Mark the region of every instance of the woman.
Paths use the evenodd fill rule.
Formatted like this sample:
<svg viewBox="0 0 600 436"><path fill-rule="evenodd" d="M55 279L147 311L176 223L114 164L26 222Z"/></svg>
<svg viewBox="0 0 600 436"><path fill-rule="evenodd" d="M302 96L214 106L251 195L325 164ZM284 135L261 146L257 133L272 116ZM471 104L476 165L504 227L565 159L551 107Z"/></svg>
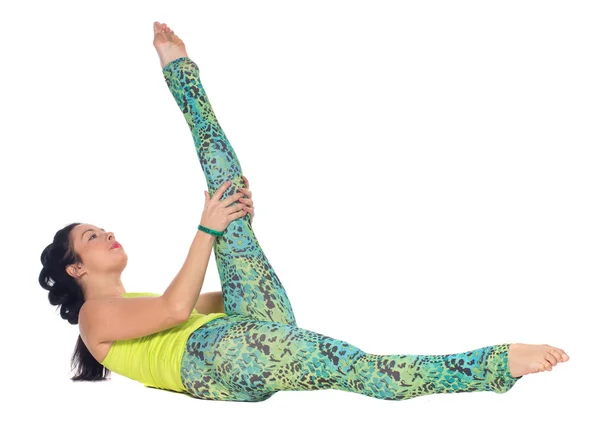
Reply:
<svg viewBox="0 0 600 436"><path fill-rule="evenodd" d="M80 335L72 361L78 371L72 380L103 380L113 371L151 387L185 393L195 398L236 401L262 401L283 390L315 390L332 388L388 400L400 400L428 394L482 391L507 392L523 375L548 370L569 358L563 350L549 345L498 344L456 354L438 355L379 355L367 353L348 343L298 327L286 293L260 246L251 227L253 208L249 186L236 155L216 118L200 80L198 67L187 55L184 43L166 25L154 22L154 41L167 85L189 126L210 193L205 191L205 207L187 258L181 270L163 294L125 292L120 276L127 263L127 255L111 233L92 225L74 223L57 232L52 243L42 253L43 268L38 281L49 293L50 304L61 306L61 316L73 324L79 323ZM223 291L199 294L213 246Z"/></svg>

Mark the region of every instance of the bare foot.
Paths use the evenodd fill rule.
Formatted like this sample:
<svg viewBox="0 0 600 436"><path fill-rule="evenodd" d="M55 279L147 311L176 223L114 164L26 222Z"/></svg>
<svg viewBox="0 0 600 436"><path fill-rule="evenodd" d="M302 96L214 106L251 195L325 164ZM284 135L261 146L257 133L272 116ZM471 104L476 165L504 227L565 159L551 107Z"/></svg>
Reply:
<svg viewBox="0 0 600 436"><path fill-rule="evenodd" d="M513 377L519 377L527 374L553 370L551 366L555 366L559 362L566 362L570 358L562 349L545 344L541 345L533 345L527 344L515 343L510 345L508 352L509 371Z"/></svg>
<svg viewBox="0 0 600 436"><path fill-rule="evenodd" d="M153 44L158 53L162 69L170 62L181 57L188 56L185 46L182 40L164 23L154 22L154 39Z"/></svg>

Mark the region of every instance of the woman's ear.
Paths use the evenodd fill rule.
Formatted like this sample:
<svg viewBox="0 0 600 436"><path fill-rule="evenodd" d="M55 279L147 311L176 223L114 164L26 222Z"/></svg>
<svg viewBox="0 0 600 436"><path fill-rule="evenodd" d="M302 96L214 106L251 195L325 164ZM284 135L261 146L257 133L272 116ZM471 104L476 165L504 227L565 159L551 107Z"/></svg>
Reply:
<svg viewBox="0 0 600 436"><path fill-rule="evenodd" d="M65 269L66 273L75 279L79 279L80 277L83 273L83 266L79 264L69 264Z"/></svg>

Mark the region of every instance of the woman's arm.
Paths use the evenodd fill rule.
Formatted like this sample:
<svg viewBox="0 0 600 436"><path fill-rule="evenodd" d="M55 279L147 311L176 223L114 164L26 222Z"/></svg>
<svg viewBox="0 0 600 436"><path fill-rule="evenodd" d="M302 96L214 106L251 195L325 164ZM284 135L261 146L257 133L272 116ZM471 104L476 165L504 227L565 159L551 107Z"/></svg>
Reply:
<svg viewBox="0 0 600 436"><path fill-rule="evenodd" d="M211 252L216 240L215 236L198 229L183 266L163 295L170 305L182 319L188 319L196 305L204 280ZM232 194L221 201L221 197L227 188L232 184L229 179L215 191L211 199L209 192L205 191L205 205L200 224L212 230L219 231L225 231L230 222L246 215L249 211L241 210L245 207L242 203L232 204L244 195L240 192Z"/></svg>
<svg viewBox="0 0 600 436"><path fill-rule="evenodd" d="M201 314L220 313L225 313L223 296L222 292L218 291L210 292L201 293L194 308Z"/></svg>
<svg viewBox="0 0 600 436"><path fill-rule="evenodd" d="M199 298L200 293L204 280L213 245L216 239L213 235L197 230L185 262L182 268L164 293L164 297L170 302L182 319L188 319Z"/></svg>

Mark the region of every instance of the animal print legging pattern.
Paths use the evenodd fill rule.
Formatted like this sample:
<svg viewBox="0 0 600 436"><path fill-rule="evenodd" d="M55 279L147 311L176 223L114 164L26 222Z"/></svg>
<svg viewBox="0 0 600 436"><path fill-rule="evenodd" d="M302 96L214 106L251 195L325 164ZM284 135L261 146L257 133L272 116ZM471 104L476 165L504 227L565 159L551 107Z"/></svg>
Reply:
<svg viewBox="0 0 600 436"><path fill-rule="evenodd" d="M181 364L181 379L189 395L200 399L256 402L266 400L278 391L336 389L388 400L401 400L429 394L482 391L507 392L519 380L509 373L507 356L509 344L494 345L456 354L436 355L387 355L369 354L346 342L298 327L287 294L259 244L250 223L250 215L231 221L222 236L215 240L214 251L223 292L226 317L214 319L193 332L188 339ZM222 199L234 194L243 183L241 165L215 115L199 77L199 67L188 57L179 57L163 67L164 78L190 128L198 157L205 175L210 195L228 179L233 183L223 194Z"/></svg>

